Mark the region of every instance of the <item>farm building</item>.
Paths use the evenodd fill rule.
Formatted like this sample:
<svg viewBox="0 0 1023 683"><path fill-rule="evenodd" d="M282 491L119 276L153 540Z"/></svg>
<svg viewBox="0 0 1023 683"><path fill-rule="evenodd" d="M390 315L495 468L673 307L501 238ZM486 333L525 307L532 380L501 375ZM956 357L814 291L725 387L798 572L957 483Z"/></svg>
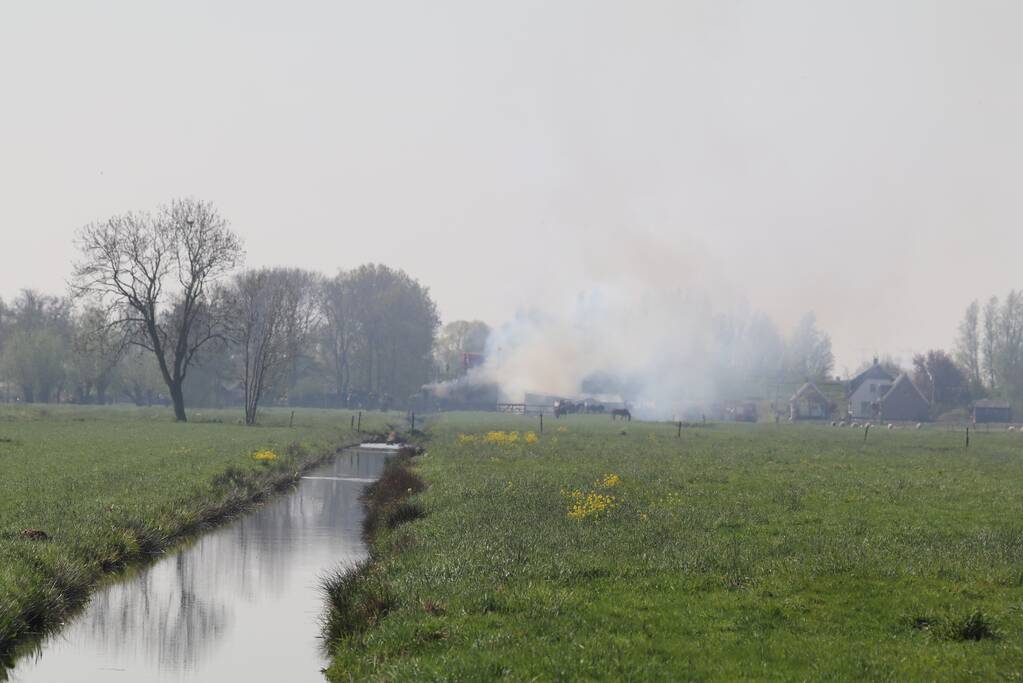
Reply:
<svg viewBox="0 0 1023 683"><path fill-rule="evenodd" d="M815 384L807 382L793 395L789 402L790 410L790 419L794 420L805 419L827 419L831 413L831 402Z"/></svg>
<svg viewBox="0 0 1023 683"><path fill-rule="evenodd" d="M878 417L881 399L893 385L895 378L879 364L878 360L875 356L872 366L851 380L848 386L848 408L849 416L853 418L874 418Z"/></svg>
<svg viewBox="0 0 1023 683"><path fill-rule="evenodd" d="M994 400L978 400L973 403L972 418L974 423L988 423L997 422L1004 423L1012 421L1012 412L1010 403L1006 401Z"/></svg>
<svg viewBox="0 0 1023 683"><path fill-rule="evenodd" d="M880 419L895 421L923 421L929 419L929 410L930 404L913 383L907 374L902 373L879 400Z"/></svg>

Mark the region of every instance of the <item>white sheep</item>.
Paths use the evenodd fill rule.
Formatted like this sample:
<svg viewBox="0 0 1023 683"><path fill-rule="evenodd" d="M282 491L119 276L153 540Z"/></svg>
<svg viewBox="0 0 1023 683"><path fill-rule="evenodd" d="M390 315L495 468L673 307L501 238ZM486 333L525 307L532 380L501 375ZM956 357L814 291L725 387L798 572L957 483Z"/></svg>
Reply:
<svg viewBox="0 0 1023 683"><path fill-rule="evenodd" d="M894 425L892 423L888 423L887 425L887 429L891 430L894 429Z"/></svg>

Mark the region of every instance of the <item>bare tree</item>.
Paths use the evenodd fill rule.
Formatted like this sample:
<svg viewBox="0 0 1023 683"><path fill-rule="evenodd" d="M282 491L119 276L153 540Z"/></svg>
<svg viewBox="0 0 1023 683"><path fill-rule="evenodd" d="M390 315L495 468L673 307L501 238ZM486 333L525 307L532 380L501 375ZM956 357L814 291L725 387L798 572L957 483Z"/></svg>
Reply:
<svg viewBox="0 0 1023 683"><path fill-rule="evenodd" d="M83 402L91 401L91 394L95 390L95 401L100 404L106 404L108 390L112 382L115 370L119 364L126 344L123 328L110 324L109 313L106 308L94 305L88 305L74 316L71 342L71 359L75 377L76 401Z"/></svg>
<svg viewBox="0 0 1023 683"><path fill-rule="evenodd" d="M959 325L955 348L955 357L958 362L967 372L972 390L977 391L983 387L980 342L980 304L975 300L967 307L963 319Z"/></svg>
<svg viewBox="0 0 1023 683"><path fill-rule="evenodd" d="M82 228L77 243L83 257L74 270L74 285L78 294L95 296L105 303L113 313L113 324L125 326L133 342L153 352L173 403L176 419L186 421L183 386L188 370L202 346L220 335L217 312L212 304L209 291L212 283L235 267L243 256L241 243L211 203L190 199L179 199L160 209L155 216L147 213L128 213Z"/></svg>
<svg viewBox="0 0 1023 683"><path fill-rule="evenodd" d="M809 312L802 317L791 337L788 350L789 360L789 372L792 377L800 380L823 379L829 376L834 366L831 338L817 327L815 313Z"/></svg>
<svg viewBox="0 0 1023 683"><path fill-rule="evenodd" d="M358 325L353 313L354 305L352 290L346 273L342 272L332 278L323 282L319 291L319 303L323 324L324 350L334 378L334 386L340 404L346 403L351 381L351 356L358 338Z"/></svg>
<svg viewBox="0 0 1023 683"><path fill-rule="evenodd" d="M983 309L982 348L982 355L981 362L985 377L987 387L993 391L997 389L998 359L998 353L999 341L998 337L1000 312L998 298L993 296L989 300Z"/></svg>
<svg viewBox="0 0 1023 683"><path fill-rule="evenodd" d="M238 348L240 378L244 392L245 421L247 425L254 425L259 404L266 390L281 378L294 357L304 345L313 321L315 312L310 276L303 271L291 269L263 269L244 272L234 279L226 294L229 338Z"/></svg>

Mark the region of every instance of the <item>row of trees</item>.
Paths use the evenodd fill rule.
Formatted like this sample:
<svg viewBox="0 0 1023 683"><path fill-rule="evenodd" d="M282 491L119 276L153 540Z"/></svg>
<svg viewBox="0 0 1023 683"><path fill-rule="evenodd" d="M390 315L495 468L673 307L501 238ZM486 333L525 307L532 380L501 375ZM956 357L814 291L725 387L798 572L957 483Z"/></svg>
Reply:
<svg viewBox="0 0 1023 683"><path fill-rule="evenodd" d="M971 391L978 396L989 396L1002 398L1012 401L1023 399L1023 292L1012 290L1002 299L993 296L983 306L976 300L969 305L959 326L954 356L966 374Z"/></svg>
<svg viewBox="0 0 1023 683"><path fill-rule="evenodd" d="M715 318L713 333L715 352L707 355L713 366L718 395L739 397L761 392L766 387L780 383L796 383L806 381L820 381L830 378L834 370L834 358L830 336L819 328L814 314L810 312L804 315L788 335L783 335L770 318L762 314L756 314L746 318L735 316L719 316Z"/></svg>
<svg viewBox="0 0 1023 683"><path fill-rule="evenodd" d="M154 213L127 213L83 228L77 240L82 259L76 264L70 297L52 297L27 290L7 306L0 300L0 365L7 395L29 402L63 400L104 403L125 396L139 404L164 400L172 404L178 420L186 420L186 395L192 405L243 404L247 423L254 423L259 404L269 401L301 404L383 407L399 404L434 376L433 348L439 320L428 290L404 272L373 263L329 277L301 269L271 268L238 271L244 256L240 241L211 203L187 199L175 201Z"/></svg>

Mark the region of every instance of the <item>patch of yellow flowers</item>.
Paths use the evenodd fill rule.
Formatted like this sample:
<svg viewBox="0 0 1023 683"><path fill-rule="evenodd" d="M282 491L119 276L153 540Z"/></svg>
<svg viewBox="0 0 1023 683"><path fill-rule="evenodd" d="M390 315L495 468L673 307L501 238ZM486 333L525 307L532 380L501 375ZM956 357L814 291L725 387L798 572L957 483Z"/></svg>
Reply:
<svg viewBox="0 0 1023 683"><path fill-rule="evenodd" d="M538 442L539 438L536 433L530 431L522 435L517 431L491 431L481 435L459 433L457 439L459 444L474 443L482 443L495 444L503 446L510 446L523 442L529 444L533 444Z"/></svg>
<svg viewBox="0 0 1023 683"><path fill-rule="evenodd" d="M580 521L591 517L595 518L617 506L618 502L613 496L596 492L583 493L579 490L562 493L571 501L567 513L568 518Z"/></svg>
<svg viewBox="0 0 1023 683"><path fill-rule="evenodd" d="M579 521L591 518L597 518L618 506L620 502L615 496L597 491L584 492L578 489L568 491L562 489L561 494L570 501L567 513L568 518ZM616 487L622 482L619 474L606 474L595 482L593 486L596 489L610 489Z"/></svg>
<svg viewBox="0 0 1023 683"><path fill-rule="evenodd" d="M278 456L273 450L267 449L262 449L252 454L253 459L260 462L271 462L276 460Z"/></svg>

